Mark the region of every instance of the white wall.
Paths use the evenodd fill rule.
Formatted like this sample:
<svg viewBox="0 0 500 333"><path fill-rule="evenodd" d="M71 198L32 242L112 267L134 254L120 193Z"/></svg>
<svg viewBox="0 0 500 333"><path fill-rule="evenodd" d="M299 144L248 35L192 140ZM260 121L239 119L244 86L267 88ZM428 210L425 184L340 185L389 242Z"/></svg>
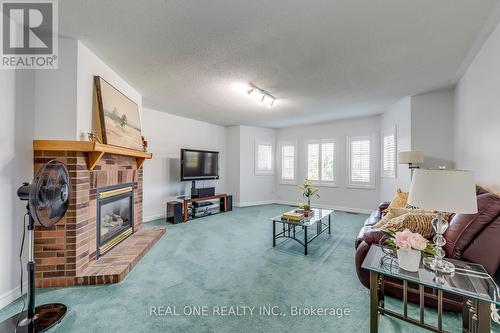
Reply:
<svg viewBox="0 0 500 333"><path fill-rule="evenodd" d="M240 126L226 127L226 190L233 195L233 202L235 206L240 204L240 160L241 159L240 152Z"/></svg>
<svg viewBox="0 0 500 333"><path fill-rule="evenodd" d="M240 126L240 183L239 200L234 204L238 206L245 206L268 203L274 202L275 198L275 175L255 175L255 145L256 141L272 143L275 147L275 129L245 126Z"/></svg>
<svg viewBox="0 0 500 333"><path fill-rule="evenodd" d="M380 116L374 116L317 124L277 129L276 140L278 144L282 141L298 141L298 169L299 183L306 179L306 150L304 142L308 140L323 139L335 139L337 151L337 187L321 187L320 198L312 200L312 206L317 205L350 211L363 212L368 212L377 207L380 199L380 146L379 142L380 130ZM371 136L373 144L373 158L372 163L374 167L375 189L359 189L347 188L348 179L347 175L346 136ZM276 197L279 203L296 203L305 201L296 185L284 185L278 184L276 190Z"/></svg>
<svg viewBox="0 0 500 333"><path fill-rule="evenodd" d="M18 258L23 228L23 216L25 212L25 202L21 202L16 195L17 188L24 182L31 182L33 175L33 164L32 141L34 130L34 81L35 83L34 72L22 70L0 70L0 95L2 120L0 125L0 219L2 226L0 237L0 309L15 299L20 296L19 281L20 268ZM26 256L24 262L22 269L25 269Z"/></svg>
<svg viewBox="0 0 500 333"><path fill-rule="evenodd" d="M485 43L457 85L455 96L455 156L457 168L474 171L477 182L500 191L500 176L498 168L500 161L500 76L500 24Z"/></svg>
<svg viewBox="0 0 500 333"><path fill-rule="evenodd" d="M77 75L76 100L76 136L81 139L83 133L83 139L87 140L87 133L91 131L92 127L93 94L94 88L94 76L100 76L138 105L140 113L142 115L142 95L116 72L112 69L90 50L79 40L77 46L78 59L76 71Z"/></svg>
<svg viewBox="0 0 500 333"><path fill-rule="evenodd" d="M412 150L411 139L412 128L411 117L411 97L407 97L390 106L380 117L381 128L381 132L390 130L396 127L397 143L397 152ZM390 201L394 195L396 188L400 187L405 191L409 191L410 177L410 171L407 165L399 164L398 162L397 167L396 178L381 177L380 197L381 201Z"/></svg>
<svg viewBox="0 0 500 333"><path fill-rule="evenodd" d="M424 153L424 162L422 166L428 168L436 168L442 165L448 168L454 168L454 150L454 90L440 90L411 97L411 142L412 150L421 151Z"/></svg>
<svg viewBox="0 0 500 333"><path fill-rule="evenodd" d="M75 140L77 137L77 114L76 110L77 90L77 41L73 39L63 38L59 38L59 68L52 70L35 70L35 118L36 122L35 133L35 139L60 139Z"/></svg>
<svg viewBox="0 0 500 333"><path fill-rule="evenodd" d="M145 162L144 167L143 214L145 222L164 216L165 212L166 202L180 195L189 194L191 182L180 182L180 148L187 148L220 151L220 179L212 181L199 181L197 186L215 186L217 192L225 192L225 185L226 155L225 151L226 135L224 127L177 116L148 108L143 108L142 127L144 136L149 143L149 151L153 153L153 159Z"/></svg>
<svg viewBox="0 0 500 333"><path fill-rule="evenodd" d="M142 111L142 95L81 42L74 39L59 37L59 68L55 70L37 70L35 76L35 110L36 118L35 139L50 139L87 140L87 133L92 130L93 82L93 77L98 74L133 101L138 104L140 112Z"/></svg>

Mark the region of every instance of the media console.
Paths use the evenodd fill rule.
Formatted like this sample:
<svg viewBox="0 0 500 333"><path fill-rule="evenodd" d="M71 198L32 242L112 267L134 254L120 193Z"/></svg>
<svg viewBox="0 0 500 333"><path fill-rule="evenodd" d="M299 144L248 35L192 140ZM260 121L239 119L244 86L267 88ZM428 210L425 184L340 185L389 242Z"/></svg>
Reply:
<svg viewBox="0 0 500 333"><path fill-rule="evenodd" d="M182 196L178 198L178 201L172 201L167 203L167 222L176 223L182 222L182 221L186 223L190 218L193 219L199 218L204 216L197 217L196 214L189 214L189 208L194 204L199 203L201 207L206 206L202 204L211 201L218 200L219 210L217 213L227 212L232 210L232 195L225 194L215 194L211 196L202 197Z"/></svg>

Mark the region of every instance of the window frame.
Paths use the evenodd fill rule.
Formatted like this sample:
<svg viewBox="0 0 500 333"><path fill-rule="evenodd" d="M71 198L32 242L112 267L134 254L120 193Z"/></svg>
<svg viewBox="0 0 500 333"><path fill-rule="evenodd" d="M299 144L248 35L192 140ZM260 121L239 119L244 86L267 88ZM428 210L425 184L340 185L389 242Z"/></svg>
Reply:
<svg viewBox="0 0 500 333"><path fill-rule="evenodd" d="M271 141L258 140L255 141L254 150L254 174L257 176L261 176L274 175L275 164L274 161L275 152L274 145ZM259 161L258 156L259 146L270 146L271 148L271 169L259 169L258 164L259 166Z"/></svg>
<svg viewBox="0 0 500 333"><path fill-rule="evenodd" d="M382 178L395 179L397 178L398 160L398 143L397 130L396 126L392 127L392 128L382 131L381 136L381 161L380 170ZM393 155L394 161L394 170L390 173L386 173L384 166L385 153L384 150L384 142L386 137L390 136L390 135L394 136L394 151Z"/></svg>
<svg viewBox="0 0 500 333"><path fill-rule="evenodd" d="M374 140L373 136L364 135L366 136L348 136L346 139L346 152L347 156L346 160L347 180L347 188L362 189L376 189L375 180L374 149ZM370 144L370 183L358 182L353 182L351 176L351 171L352 162L351 164L352 152L351 148L353 141L360 141L363 140L369 140Z"/></svg>
<svg viewBox="0 0 500 333"><path fill-rule="evenodd" d="M319 180L312 180L314 186L323 187L338 187L338 150L337 139L314 139L310 140L306 140L304 143L305 145L305 155L305 179L308 179L308 144L319 144L319 155L318 172ZM326 143L333 143L334 150L333 155L333 181L326 180L322 180L323 161L322 150L322 145Z"/></svg>
<svg viewBox="0 0 500 333"><path fill-rule="evenodd" d="M278 144L279 154L276 154L277 160L277 164L276 168L278 171L278 184L285 185L298 185L298 145L297 141L280 141ZM282 169L283 163L283 146L294 146L294 179L283 179Z"/></svg>

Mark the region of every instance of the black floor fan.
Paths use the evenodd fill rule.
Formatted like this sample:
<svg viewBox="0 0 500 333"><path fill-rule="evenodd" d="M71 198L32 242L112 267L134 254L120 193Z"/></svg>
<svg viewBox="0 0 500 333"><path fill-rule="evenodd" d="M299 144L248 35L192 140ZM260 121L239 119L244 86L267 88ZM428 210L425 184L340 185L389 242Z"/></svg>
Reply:
<svg viewBox="0 0 500 333"><path fill-rule="evenodd" d="M46 304L35 307L35 272L34 249L34 226L36 222L45 227L50 227L59 222L66 212L69 204L70 186L69 174L65 165L57 161L53 160L42 166L35 176L32 184L25 183L18 189L17 194L20 199L28 202L26 207L29 220L27 228L28 232L29 260L27 264L28 276L28 303L27 310L19 313L0 323L0 332L43 332L60 322L67 312L67 307L63 304L58 303Z"/></svg>

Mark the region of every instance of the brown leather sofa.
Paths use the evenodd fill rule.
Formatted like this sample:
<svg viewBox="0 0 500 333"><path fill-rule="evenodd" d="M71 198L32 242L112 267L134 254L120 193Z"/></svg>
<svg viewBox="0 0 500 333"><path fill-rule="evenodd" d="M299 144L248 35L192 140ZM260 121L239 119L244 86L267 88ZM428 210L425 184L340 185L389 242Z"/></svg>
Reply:
<svg viewBox="0 0 500 333"><path fill-rule="evenodd" d="M444 248L446 257L481 264L490 275L494 276L500 265L500 197L479 187L477 188L478 214L456 214L451 216L449 227L444 236L447 242ZM383 217L382 211L387 207L389 203L382 203L377 211L374 211L366 221L355 242L356 253L355 261L358 278L365 287L369 288L369 272L361 268L363 261L366 256L371 245L378 244L384 236L381 230L372 227ZM402 299L402 290L400 281L387 279L387 283L384 287L385 294ZM444 294L444 309L451 311L462 311L461 299L455 295ZM417 286L411 286L411 290L408 294L408 300L415 303L419 303L419 295ZM426 306L436 307L435 298L425 298Z"/></svg>

